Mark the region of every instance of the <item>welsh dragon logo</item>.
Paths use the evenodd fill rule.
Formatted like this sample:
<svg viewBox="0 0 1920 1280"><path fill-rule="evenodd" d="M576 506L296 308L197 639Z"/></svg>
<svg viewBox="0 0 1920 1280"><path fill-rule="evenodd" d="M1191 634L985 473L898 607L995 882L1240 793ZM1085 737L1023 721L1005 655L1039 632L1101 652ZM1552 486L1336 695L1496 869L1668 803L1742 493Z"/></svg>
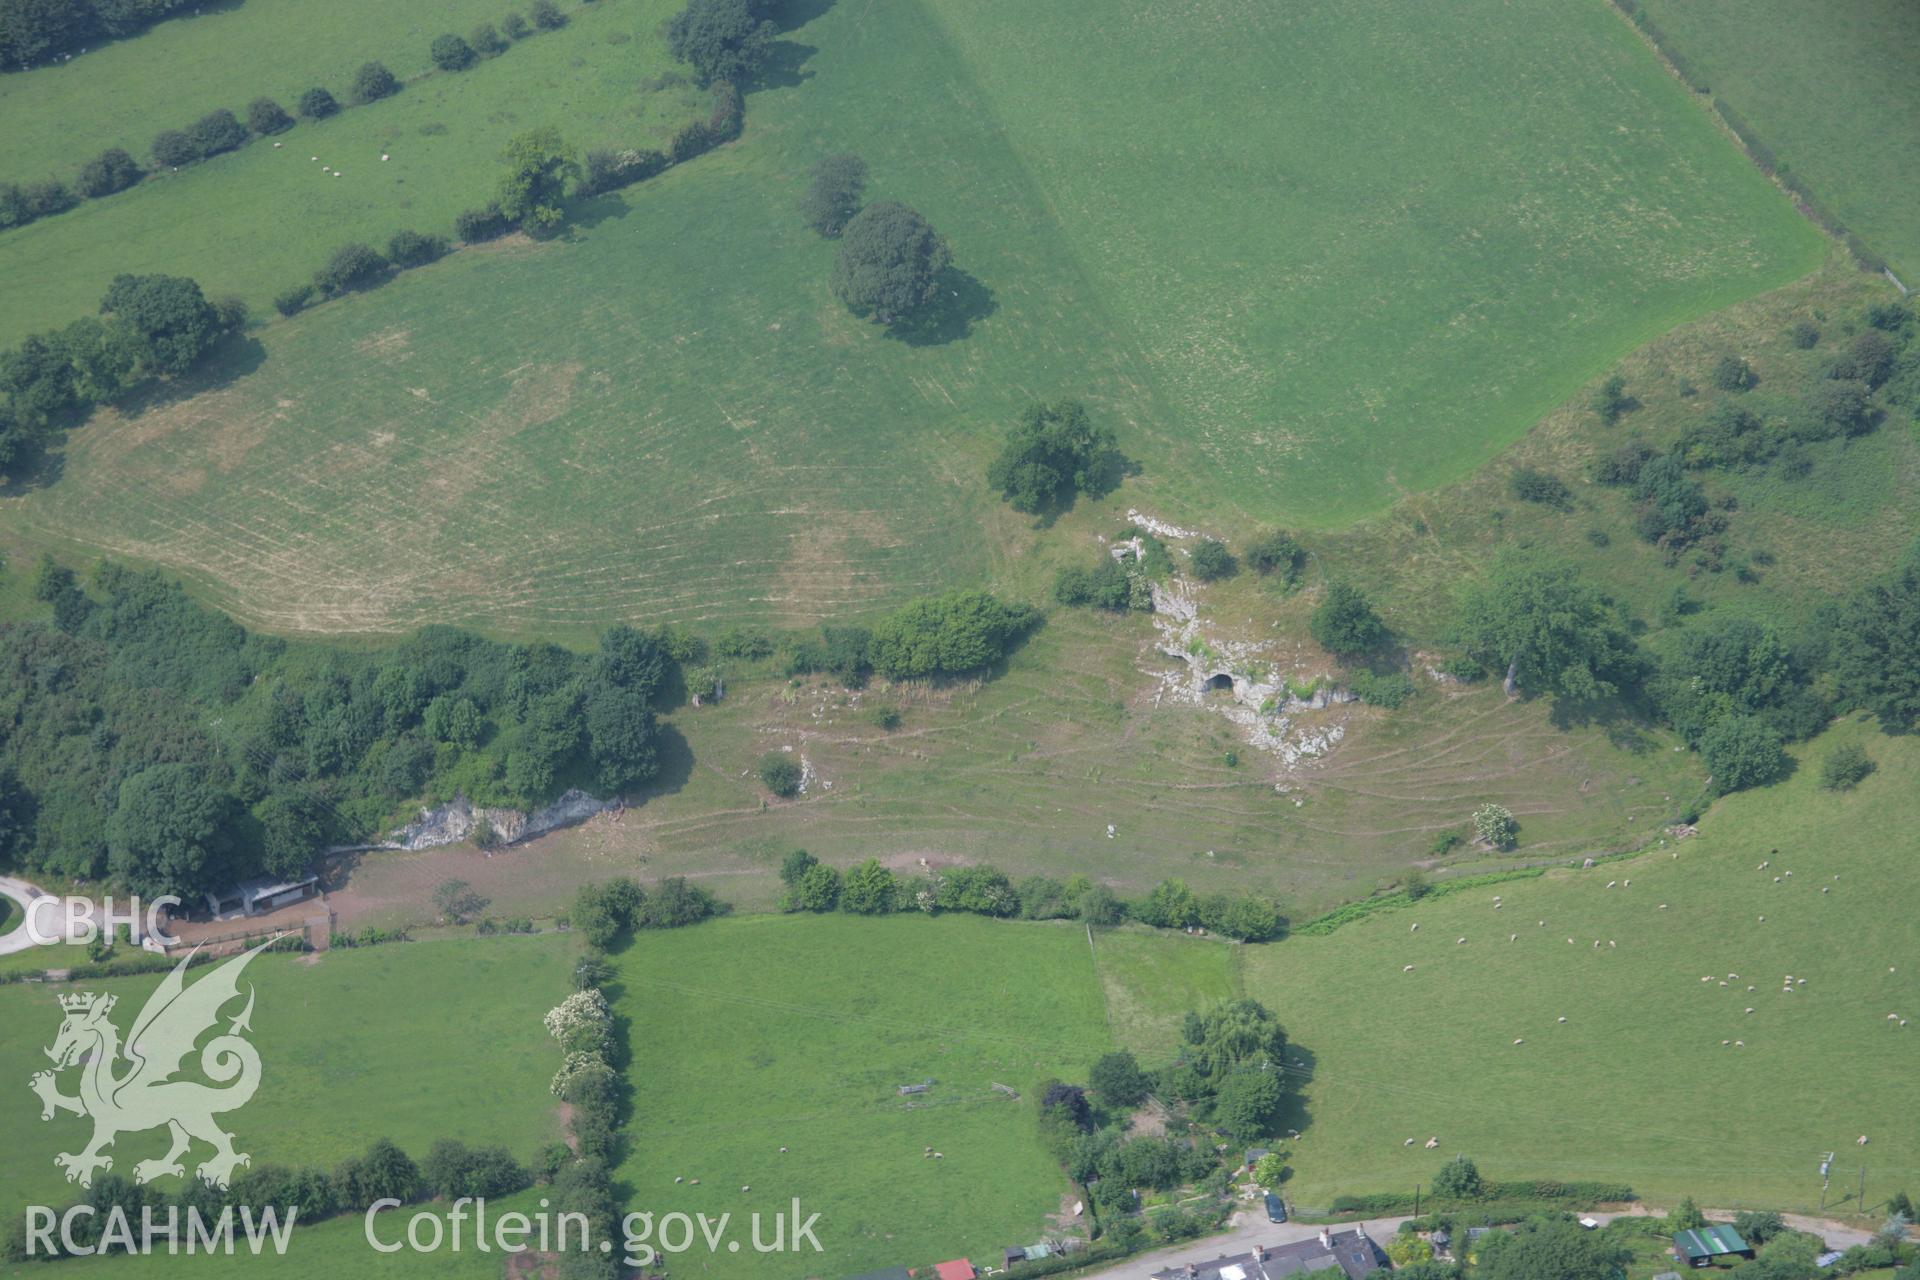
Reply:
<svg viewBox="0 0 1920 1280"><path fill-rule="evenodd" d="M42 1101L42 1121L62 1110L93 1118L93 1137L80 1152L54 1156L69 1181L90 1188L96 1170L112 1168L112 1157L102 1153L121 1134L167 1126L171 1147L163 1158L138 1161L133 1170L136 1184L184 1172L182 1161L195 1138L214 1147L214 1154L199 1164L197 1176L214 1187L226 1188L237 1166L250 1164L250 1155L234 1151L233 1136L216 1124L215 1114L235 1110L253 1098L262 1074L258 1052L240 1033L249 1030L255 995L249 984L245 1008L199 1051L199 1071L222 1088L176 1078L201 1036L218 1022L222 1008L239 996L239 977L247 964L271 939L223 964L189 987L184 978L190 955L172 969L137 1015L124 1043L109 1017L117 997L86 992L59 997L65 1017L53 1045L45 1051L55 1069L34 1073L29 1085ZM60 1094L55 1073L79 1067L78 1096Z"/></svg>

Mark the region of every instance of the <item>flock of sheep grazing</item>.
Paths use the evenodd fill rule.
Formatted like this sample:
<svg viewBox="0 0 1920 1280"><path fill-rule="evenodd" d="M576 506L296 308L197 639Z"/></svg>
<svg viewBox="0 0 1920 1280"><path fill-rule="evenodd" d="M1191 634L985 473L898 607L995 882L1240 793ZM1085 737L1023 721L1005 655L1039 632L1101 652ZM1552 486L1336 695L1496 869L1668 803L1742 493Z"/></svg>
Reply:
<svg viewBox="0 0 1920 1280"><path fill-rule="evenodd" d="M321 174L337 178L343 176L342 172L326 164L321 164ZM390 161L390 154L384 153L379 156L380 161L384 163ZM282 149L284 144L278 140L272 144L275 149ZM310 157L311 162L320 164L320 157L316 155Z"/></svg>
<svg viewBox="0 0 1920 1280"><path fill-rule="evenodd" d="M1783 975L1781 991L1782 995L1794 995L1805 991L1809 981L1806 976L1790 974ZM1702 984L1716 984L1723 988L1740 981L1738 972L1728 972L1724 979L1712 974L1702 975ZM1795 874L1789 869L1773 876L1773 883L1788 887ZM1633 884L1629 877L1606 882L1606 890L1627 889ZM1908 1019L1896 1012L1889 1012L1885 1019L1899 1028L1907 1027ZM1728 1038L1721 1041L1722 1047L1746 1048L1745 1040ZM1496 911L1504 908L1502 895L1495 894L1490 901ZM1437 1148L1440 1140L1435 1135L1424 1144L1428 1151ZM1762 872L1770 871L1771 859L1762 861L1756 869ZM1455 946L1468 945L1469 937L1460 935L1456 940ZM1401 972L1408 974L1415 972L1417 966L1408 962ZM1520 934L1511 931L1508 936L1509 944L1517 943ZM1617 941L1608 938L1603 944L1609 949L1617 949ZM1744 1015L1754 1015L1759 1011L1753 1006L1744 1006ZM1514 1037L1512 1046L1524 1046L1525 1037ZM1591 948L1600 950L1604 941L1595 938ZM1821 886L1822 895L1830 894L1833 884ZM1421 926L1417 921L1410 926L1410 933L1417 933ZM1410 1148L1417 1140L1408 1137L1402 1145ZM1568 1023L1567 1016L1558 1016L1556 1025ZM1751 993L1757 991L1757 984L1748 984L1746 990ZM1860 1135L1858 1145L1866 1145L1867 1135ZM1658 910L1667 910L1670 904L1658 903ZM1757 916L1757 923L1765 924L1766 915ZM1546 920L1539 920L1536 927L1545 929ZM1888 973L1897 972L1897 966L1889 965ZM1576 939L1568 936L1567 943L1574 946ZM1842 876L1834 874L1832 880L1837 883Z"/></svg>

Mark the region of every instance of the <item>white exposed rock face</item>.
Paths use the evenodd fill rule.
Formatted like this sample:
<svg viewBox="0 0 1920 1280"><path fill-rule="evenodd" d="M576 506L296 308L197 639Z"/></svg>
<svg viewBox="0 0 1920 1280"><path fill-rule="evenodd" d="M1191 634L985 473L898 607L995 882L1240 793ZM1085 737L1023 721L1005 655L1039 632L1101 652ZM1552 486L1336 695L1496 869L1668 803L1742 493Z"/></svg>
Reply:
<svg viewBox="0 0 1920 1280"><path fill-rule="evenodd" d="M1157 681L1156 704L1168 700L1207 707L1238 725L1247 744L1279 756L1289 768L1327 753L1344 737L1344 725L1295 728L1294 717L1299 713L1356 701L1354 694L1328 681L1319 681L1306 699L1295 695L1263 644L1212 638L1203 633L1197 601L1179 584L1169 587L1153 585L1153 624L1160 634L1157 653L1182 665L1153 672ZM1230 700L1222 687L1216 694L1212 681L1224 675L1231 683ZM1129 516L1146 528L1147 523L1133 511Z"/></svg>
<svg viewBox="0 0 1920 1280"><path fill-rule="evenodd" d="M584 820L615 805L614 801L600 799L573 788L549 805L530 814L518 810L473 806L464 795L436 809L423 809L419 819L392 832L388 841L374 847L414 851L456 843L470 838L482 818L488 821L503 843L516 843Z"/></svg>
<svg viewBox="0 0 1920 1280"><path fill-rule="evenodd" d="M1146 515L1131 507L1128 512L1128 522L1161 538L1185 539L1203 536L1199 531L1185 529L1167 522Z"/></svg>

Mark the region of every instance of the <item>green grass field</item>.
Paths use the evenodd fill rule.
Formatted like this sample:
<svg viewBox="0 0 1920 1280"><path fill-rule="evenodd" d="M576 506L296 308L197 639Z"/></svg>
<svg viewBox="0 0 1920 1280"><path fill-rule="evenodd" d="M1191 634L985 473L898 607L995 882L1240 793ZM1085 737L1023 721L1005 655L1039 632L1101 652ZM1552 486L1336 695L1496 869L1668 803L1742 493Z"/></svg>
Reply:
<svg viewBox="0 0 1920 1280"><path fill-rule="evenodd" d="M633 1207L656 1212L771 1213L798 1197L806 1213L818 1212L824 1256L793 1259L792 1274L843 1275L888 1265L919 1265L957 1256L996 1257L1001 1246L1039 1239L1070 1188L1039 1144L1032 1107L993 1090L996 1081L1026 1094L1044 1077L1081 1072L1112 1045L1088 938L1077 926L1022 926L965 918L738 918L670 934L641 935L619 960L617 1012L628 1018L635 1117L625 1130L630 1152L618 1175L631 1186ZM691 1255L672 1269L714 1276L765 1275L765 1258ZM896 1085L936 1081L918 1100L898 1097Z"/></svg>
<svg viewBox="0 0 1920 1280"><path fill-rule="evenodd" d="M1512 884L1462 894L1364 920L1334 933L1246 951L1245 990L1278 1010L1294 1041L1312 1056L1305 1136L1293 1146L1297 1173L1288 1193L1299 1205L1324 1207L1336 1193L1412 1189L1456 1153L1474 1156L1487 1177L1622 1180L1659 1204L1687 1194L1714 1206L1813 1208L1819 1200L1818 1155L1838 1151L1829 1205L1847 1211L1863 1165L1869 1214L1896 1190L1920 1185L1920 1141L1899 1108L1920 1033L1920 981L1910 940L1914 895L1909 831L1920 794L1920 745L1850 721L1800 750L1801 769L1783 785L1722 801L1700 824L1700 836L1638 858ZM1818 788L1819 761L1840 741L1861 739L1880 767L1851 795Z"/></svg>
<svg viewBox="0 0 1920 1280"><path fill-rule="evenodd" d="M499 1280L503 1273L501 1254L482 1254L470 1246L462 1251L381 1253L367 1245L361 1216L348 1215L294 1230L285 1254L255 1257L242 1245L234 1255L204 1254L169 1256L163 1252L144 1257L117 1256L60 1261L59 1275L120 1280L223 1280L269 1274L277 1280L336 1280L343 1276L383 1280ZM538 1212L538 1189L489 1202L489 1212ZM403 1239L406 1218L422 1209L411 1208L382 1218L376 1229L382 1243ZM12 1280L33 1280L48 1273L41 1262L10 1265L0 1262L0 1276Z"/></svg>
<svg viewBox="0 0 1920 1280"><path fill-rule="evenodd" d="M504 244L263 331L264 365L211 393L74 434L62 476L10 516L35 544L104 548L177 568L236 616L285 632L392 632L435 618L525 635L582 635L613 619L807 621L870 612L884 601L967 576L994 576L1031 543L979 475L1004 424L1034 396L1081 395L1145 469L1123 492L1170 517L1331 525L1464 474L1617 356L1686 318L1804 273L1820 261L1819 238L1711 128L1630 32L1602 8L1537 3L1526 21L1487 6L1285 9L1234 4L1170 40L1169 19L1145 4L1035 13L1012 3L835 5L789 36L779 87L754 94L739 144L601 204L572 243ZM871 194L920 206L991 300L975 299L970 337L911 346L851 319L825 294L831 249L800 227L792 205L805 166L831 148L864 153L874 169ZM623 85L643 71L638 42L607 49L595 28L634 23L633 9L609 6L465 76L428 82L483 97L517 78L537 97L541 58L623 58ZM299 276L319 250L266 249L285 265L234 259L228 231L259 216L238 208L206 248L212 291L260 292ZM90 211L25 231L73 238L68 249L0 244L0 268L47 289L74 273L4 266L5 254L91 255L100 238L71 229ZM432 185L446 210L325 209L333 239L403 221L430 223L472 197ZM380 129L428 110L426 93L349 115L325 129ZM231 160L236 177L311 155L253 150ZM208 208L201 172L178 185L195 210Z"/></svg>
<svg viewBox="0 0 1920 1280"><path fill-rule="evenodd" d="M261 1091L226 1122L256 1163L331 1165L385 1136L419 1159L440 1137L506 1147L525 1160L559 1136L557 1109L547 1090L558 1057L540 1019L570 988L568 974L576 943L552 934L534 937L391 945L367 950L337 950L315 957L260 956L246 971L258 994L253 1023L263 1062ZM64 987L11 985L0 987L0 1021L10 1028L0 1047L0 1075L20 1091L0 1115L0 1138L10 1157L0 1169L0 1207L10 1214L27 1202L59 1206L77 1195L53 1163L55 1152L77 1150L91 1131L90 1121L64 1113L45 1123L24 1082L46 1063L41 1049L52 1042L61 1020L53 996ZM84 986L120 997L117 1021L123 1032L159 978L154 976L97 981ZM137 1160L165 1152L164 1130L122 1137L113 1147L114 1171L126 1174Z"/></svg>
<svg viewBox="0 0 1920 1280"><path fill-rule="evenodd" d="M285 133L0 236L0 278L7 282L7 305L0 313L0 343L95 312L108 283L118 272L163 272L193 276L211 296L238 295L265 319L274 295L309 278L335 248L355 240L383 248L392 232L409 228L451 236L455 215L489 200L498 179L500 151L515 132L553 123L574 146L664 146L674 127L705 107L705 96L681 87L643 94L639 82L672 69L654 30L674 6L666 0L619 0L569 9L569 26L526 39L462 73L428 75L391 97ZM205 80L184 79L172 59L189 55L131 40L57 70L4 78L0 107L102 128L99 147L121 140L144 162L150 134L162 126L182 126L219 105L240 112L255 93L273 91L289 109L304 83L295 72L237 61L259 42L325 53L334 22L380 28L364 37L394 50L388 66L401 77L427 69L427 43L450 23L463 34L480 19L503 16L509 6L441 0L423 17L411 6L345 5L312 23L275 0L241 6L212 20L163 25L147 37L192 39L191 55L222 62ZM55 141L73 170L98 147L73 147L66 127L21 128L18 146ZM324 56L324 77L343 102L350 71L368 55ZM74 97L90 101L107 86L107 113L100 121L76 109ZM138 115L144 134L129 140L115 120L122 109ZM255 73L272 78L216 96L205 81L224 86ZM141 66L120 68L115 62L138 57ZM171 105L184 94L201 105Z"/></svg>
<svg viewBox="0 0 1920 1280"><path fill-rule="evenodd" d="M1913 198L1909 177L1920 162L1920 100L1916 100L1913 69L1920 60L1920 12L1901 0L1857 0L1837 5L1807 5L1788 0L1641 0L1647 12L1721 99L1725 99L1776 153L1782 165L1802 175L1817 196L1894 268L1911 289L1920 277L1920 210Z"/></svg>

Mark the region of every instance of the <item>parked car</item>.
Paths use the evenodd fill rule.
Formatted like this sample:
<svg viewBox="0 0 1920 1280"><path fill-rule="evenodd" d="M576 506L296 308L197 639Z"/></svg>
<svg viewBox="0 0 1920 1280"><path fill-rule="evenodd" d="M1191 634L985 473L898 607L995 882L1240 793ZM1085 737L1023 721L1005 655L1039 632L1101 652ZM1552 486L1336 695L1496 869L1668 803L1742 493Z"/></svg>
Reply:
<svg viewBox="0 0 1920 1280"><path fill-rule="evenodd" d="M1286 1210L1283 1202L1277 1194L1268 1191L1265 1197L1265 1205L1268 1218L1271 1223L1284 1223L1288 1220Z"/></svg>

